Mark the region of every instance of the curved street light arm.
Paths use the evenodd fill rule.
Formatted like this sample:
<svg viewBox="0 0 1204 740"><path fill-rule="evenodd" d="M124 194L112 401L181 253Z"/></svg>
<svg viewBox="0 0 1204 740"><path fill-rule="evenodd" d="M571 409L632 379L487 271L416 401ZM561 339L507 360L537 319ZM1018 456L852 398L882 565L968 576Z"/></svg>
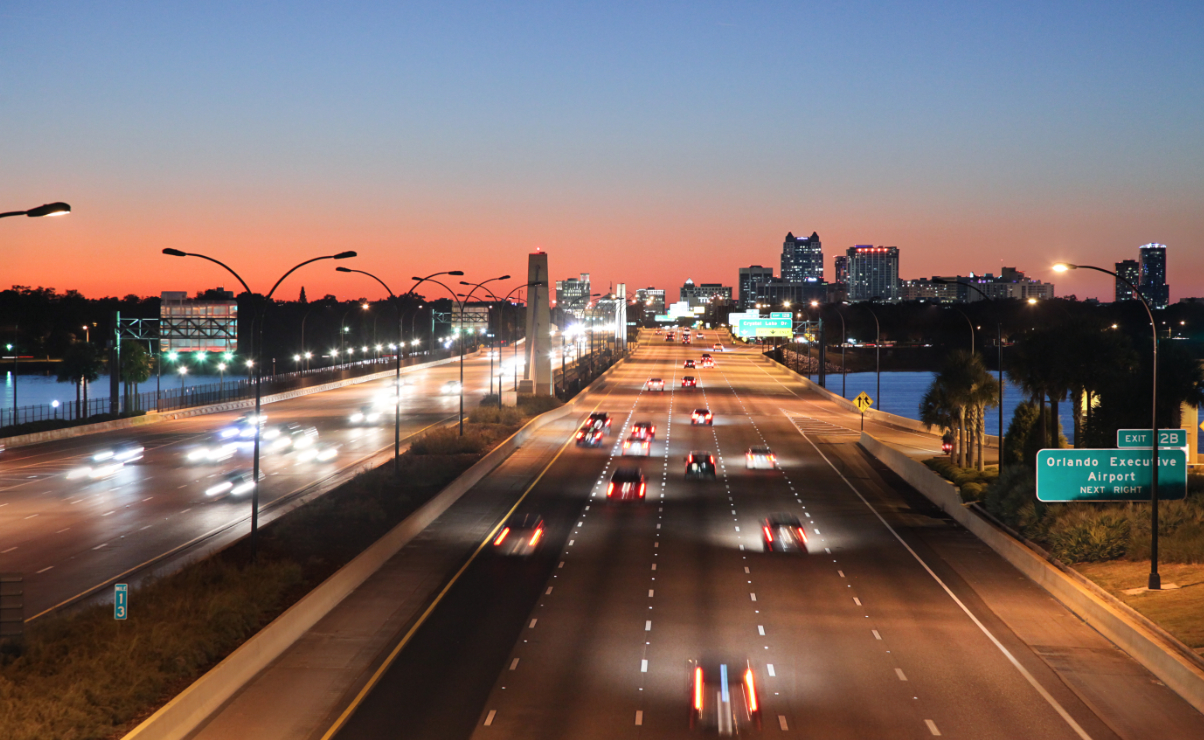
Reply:
<svg viewBox="0 0 1204 740"><path fill-rule="evenodd" d="M222 267L235 277L244 288L247 294L254 294L244 280L234 270L224 263L218 260L199 253L189 253L170 248L164 248L161 253L173 256L183 256L200 258L214 263Z"/></svg>
<svg viewBox="0 0 1204 740"><path fill-rule="evenodd" d="M343 259L357 256L357 253L353 251L348 251L333 255L328 255L310 259L303 262L295 266L285 273L275 284L264 298L270 300L275 291L286 278L301 267L314 262L330 259Z"/></svg>

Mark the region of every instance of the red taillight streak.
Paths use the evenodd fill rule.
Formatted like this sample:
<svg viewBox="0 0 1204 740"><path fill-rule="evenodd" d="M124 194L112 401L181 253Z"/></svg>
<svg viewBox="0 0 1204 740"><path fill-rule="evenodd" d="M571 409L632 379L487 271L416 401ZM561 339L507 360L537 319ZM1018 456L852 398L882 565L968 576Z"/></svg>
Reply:
<svg viewBox="0 0 1204 740"><path fill-rule="evenodd" d="M703 672L701 667L696 667L694 673L694 708L696 712L701 712L703 708Z"/></svg>
<svg viewBox="0 0 1204 740"><path fill-rule="evenodd" d="M505 527L495 540L493 544L499 547L508 535L510 531L509 527Z"/></svg>
<svg viewBox="0 0 1204 740"><path fill-rule="evenodd" d="M641 482L639 490L639 495L640 497L644 497L645 493L646 484Z"/></svg>
<svg viewBox="0 0 1204 740"><path fill-rule="evenodd" d="M580 432L577 434L577 438L580 439L584 437L584 432Z"/></svg>
<svg viewBox="0 0 1204 740"><path fill-rule="evenodd" d="M613 480L612 482L608 484L607 495L609 498L612 494L614 489L614 485Z"/></svg>
<svg viewBox="0 0 1204 740"><path fill-rule="evenodd" d="M534 547L538 542L541 538L543 533L543 529L541 528L536 530L536 531L529 541L529 546Z"/></svg>
<svg viewBox="0 0 1204 740"><path fill-rule="evenodd" d="M748 696L749 709L750 713L754 713L758 711L758 706L753 673L749 667L744 674L744 681Z"/></svg>
<svg viewBox="0 0 1204 740"><path fill-rule="evenodd" d="M807 539L804 529L801 527L797 529L800 536L804 543Z"/></svg>
<svg viewBox="0 0 1204 740"><path fill-rule="evenodd" d="M773 538L770 527L763 527L763 530L766 537L767 541L772 542Z"/></svg>

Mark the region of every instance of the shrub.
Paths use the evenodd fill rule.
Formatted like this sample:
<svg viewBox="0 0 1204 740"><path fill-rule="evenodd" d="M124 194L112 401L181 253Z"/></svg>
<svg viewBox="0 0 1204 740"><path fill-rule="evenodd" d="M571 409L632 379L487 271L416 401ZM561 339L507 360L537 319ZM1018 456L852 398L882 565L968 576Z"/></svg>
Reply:
<svg viewBox="0 0 1204 740"><path fill-rule="evenodd" d="M477 429L469 429L461 436L457 426L435 428L426 432L412 442L410 449L411 454L420 455L482 454L485 450L487 445L487 438Z"/></svg>
<svg viewBox="0 0 1204 740"><path fill-rule="evenodd" d="M558 408L564 403L552 395L541 395L519 394L517 400L517 406L525 414L529 416L534 416Z"/></svg>
<svg viewBox="0 0 1204 740"><path fill-rule="evenodd" d="M984 506L989 513L1012 528L1022 529L1020 513L1023 506L1035 503L1035 474L1032 469L1022 465L1011 465L984 491L982 501Z"/></svg>
<svg viewBox="0 0 1204 740"><path fill-rule="evenodd" d="M1129 542L1130 520L1115 509L1098 508L1094 505L1071 505L1062 509L1049 526L1047 536L1052 554L1067 563L1086 562L1095 562L1120 558L1125 554Z"/></svg>
<svg viewBox="0 0 1204 740"><path fill-rule="evenodd" d="M516 427L522 424L525 418L522 410L514 407L504 407L498 408L495 401L493 406L482 405L469 414L469 421L474 424L498 424Z"/></svg>

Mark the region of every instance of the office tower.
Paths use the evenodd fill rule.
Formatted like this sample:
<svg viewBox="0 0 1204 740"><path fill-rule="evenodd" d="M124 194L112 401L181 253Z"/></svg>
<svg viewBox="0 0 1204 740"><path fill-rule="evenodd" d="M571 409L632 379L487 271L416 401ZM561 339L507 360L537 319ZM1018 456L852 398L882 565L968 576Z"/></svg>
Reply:
<svg viewBox="0 0 1204 740"><path fill-rule="evenodd" d="M898 247L876 247L869 245L858 245L847 250L849 276L848 281L849 301L873 300L896 301L899 297L899 280L898 276L899 252Z"/></svg>
<svg viewBox="0 0 1204 740"><path fill-rule="evenodd" d="M1115 264L1115 273L1134 287L1140 286L1140 263L1136 260L1123 260ZM1115 298L1117 302L1136 299L1128 286L1118 278L1115 282Z"/></svg>
<svg viewBox="0 0 1204 740"><path fill-rule="evenodd" d="M716 283L705 283L696 285L691 279L687 279L685 283L679 291L679 301L687 303L690 308L702 307L711 305L731 303L733 288Z"/></svg>
<svg viewBox="0 0 1204 740"><path fill-rule="evenodd" d="M847 284L848 280L848 257L843 255L839 255L834 258L834 282L840 284Z"/></svg>
<svg viewBox="0 0 1204 740"><path fill-rule="evenodd" d="M557 308L579 319L583 318L585 310L588 306L590 301L590 273L581 273L579 279L556 280L556 300Z"/></svg>
<svg viewBox="0 0 1204 740"><path fill-rule="evenodd" d="M755 265L739 268L739 302L741 307L745 309L751 308L755 303L761 286L773 279L773 268Z"/></svg>
<svg viewBox="0 0 1204 740"><path fill-rule="evenodd" d="M823 281L823 257L821 243L817 232L806 238L798 238L788 232L783 246L780 277L782 281L795 283Z"/></svg>
<svg viewBox="0 0 1204 740"><path fill-rule="evenodd" d="M1169 303L1169 287L1166 281L1166 245L1151 243L1142 246L1139 250L1140 276L1140 284L1139 289L1152 308L1166 308Z"/></svg>
<svg viewBox="0 0 1204 740"><path fill-rule="evenodd" d="M663 315L665 312L665 290L649 287L642 289L636 289L636 301L645 305L645 313L648 315Z"/></svg>

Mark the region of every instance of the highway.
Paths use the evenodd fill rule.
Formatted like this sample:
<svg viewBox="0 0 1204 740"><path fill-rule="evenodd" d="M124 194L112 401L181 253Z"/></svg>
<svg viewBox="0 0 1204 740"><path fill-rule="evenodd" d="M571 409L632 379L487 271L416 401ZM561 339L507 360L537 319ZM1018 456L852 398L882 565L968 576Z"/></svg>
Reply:
<svg viewBox="0 0 1204 740"><path fill-rule="evenodd" d="M186 555L249 531L250 497L211 498L205 494L227 472L252 469L249 445L230 458L216 463L190 464L184 456L197 446L211 441L250 409L195 416L106 433L7 450L0 455L0 572L24 574L25 618L30 618L169 553ZM319 444L337 446L337 457L328 461L301 461L296 454L265 451L262 456L261 509L320 486L393 445L394 427L391 408L373 425L352 425L348 416L392 385L391 377L264 405L267 427L291 423L317 430ZM403 369L404 384L401 395L403 439L427 427L456 417L460 396L444 392L443 384L460 378L457 362L425 368ZM97 452L124 443L144 446L144 457L101 479L69 478ZM465 360L465 410L472 410L488 390L489 359L485 354Z"/></svg>
<svg viewBox="0 0 1204 740"><path fill-rule="evenodd" d="M648 344L587 393L581 415L594 406L615 418L606 446L591 450L566 443L528 490L492 503L498 513L517 500L516 515L539 513L547 524L546 536L530 558L501 557L487 544L465 569L339 728L338 738L662 738L717 734L718 666L727 666L736 733L835 738L1204 738L1204 718L860 449L856 417L775 374L751 351L716 353L715 369L683 370L682 361L705 352L710 340L691 346ZM761 522L779 511L799 516L809 539L805 555L765 552ZM646 502L607 501L606 486L617 465L639 465L649 481ZM637 420L657 425L651 458L622 458L619 444ZM720 460L715 481L685 480L683 459L692 450L710 451ZM691 729L691 660L705 666L704 711ZM746 470L745 450L761 445L774 449L779 469ZM715 413L715 426L691 426L690 411L705 407ZM745 668L756 688L757 713L745 711ZM643 391L649 377L665 378L665 393ZM680 388L683 373L701 378L698 389ZM479 509L464 515L479 530ZM440 529L452 531L455 508Z"/></svg>

